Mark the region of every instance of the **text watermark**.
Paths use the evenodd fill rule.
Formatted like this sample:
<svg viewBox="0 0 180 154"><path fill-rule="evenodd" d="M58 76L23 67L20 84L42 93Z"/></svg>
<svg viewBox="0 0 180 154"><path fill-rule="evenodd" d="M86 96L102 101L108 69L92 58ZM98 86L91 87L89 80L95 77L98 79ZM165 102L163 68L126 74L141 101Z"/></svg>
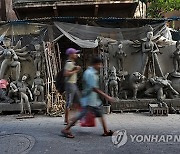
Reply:
<svg viewBox="0 0 180 154"><path fill-rule="evenodd" d="M129 140L129 142L144 143L179 143L180 141L180 135L165 134L159 135L154 134L146 135L139 134L137 135L128 135L126 130L122 129L124 130L119 130L113 133L112 137L112 141L115 147L120 148L118 147L125 145Z"/></svg>

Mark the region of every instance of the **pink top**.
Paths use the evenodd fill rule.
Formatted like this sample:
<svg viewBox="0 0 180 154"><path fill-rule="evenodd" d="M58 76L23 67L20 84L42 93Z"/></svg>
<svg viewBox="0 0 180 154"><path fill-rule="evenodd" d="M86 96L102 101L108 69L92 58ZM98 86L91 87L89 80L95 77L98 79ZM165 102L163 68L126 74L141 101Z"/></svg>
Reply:
<svg viewBox="0 0 180 154"><path fill-rule="evenodd" d="M9 84L7 80L3 79L1 79L0 82L0 89L4 89L2 88L6 89L8 84Z"/></svg>

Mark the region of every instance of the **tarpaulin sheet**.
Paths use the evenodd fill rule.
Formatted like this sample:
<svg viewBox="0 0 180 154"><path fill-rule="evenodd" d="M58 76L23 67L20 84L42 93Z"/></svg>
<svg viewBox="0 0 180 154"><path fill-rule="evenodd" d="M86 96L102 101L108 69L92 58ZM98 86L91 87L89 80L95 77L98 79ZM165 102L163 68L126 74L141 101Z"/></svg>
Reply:
<svg viewBox="0 0 180 154"><path fill-rule="evenodd" d="M19 22L13 22L0 26L0 43L4 38L5 36L11 38L13 44L12 45L16 44L19 40L21 37L22 39L22 43L23 45L30 44L34 44L39 42L39 43L43 41L47 35L47 25L39 23L35 23Z"/></svg>
<svg viewBox="0 0 180 154"><path fill-rule="evenodd" d="M55 25L65 36L78 45L82 48L96 48L98 45L97 37L100 36L107 38L110 38L116 40L138 40L145 39L148 31L149 31L149 27L148 25L143 27L133 28L109 28L94 26L83 25L77 24L68 23L58 22L54 22ZM152 25L155 37L157 37L157 35L162 36L165 34L167 29L165 23L160 23L162 24L158 24Z"/></svg>

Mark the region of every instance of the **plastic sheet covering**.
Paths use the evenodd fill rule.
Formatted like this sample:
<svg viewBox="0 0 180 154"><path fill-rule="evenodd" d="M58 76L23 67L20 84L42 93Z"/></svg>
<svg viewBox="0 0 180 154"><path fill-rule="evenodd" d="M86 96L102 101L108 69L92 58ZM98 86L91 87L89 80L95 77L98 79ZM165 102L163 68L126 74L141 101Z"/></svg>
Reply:
<svg viewBox="0 0 180 154"><path fill-rule="evenodd" d="M71 35L71 31L72 32L78 33L78 29L76 28L79 28L75 26L77 26L76 24L72 25L70 25L67 27L60 24L62 23L59 23L55 22L55 27L56 25L58 29L69 39L78 45L82 48L96 48L98 46L98 42L96 38L92 39L88 39L88 38L87 36L87 40L85 36L87 32L88 33L89 32L85 30L87 29L84 29L84 31L79 33L79 34L76 35L78 36L77 38L75 33L75 35ZM79 36L80 34L81 35L80 37L82 38L79 38Z"/></svg>
<svg viewBox="0 0 180 154"><path fill-rule="evenodd" d="M146 38L147 31L149 30L149 26L148 25L143 27L133 28L107 28L103 27L91 26L75 24L59 22L54 22L55 25L65 36L78 45L82 48L94 48L98 46L97 41L97 37L100 36L107 38L110 38L116 40L141 40ZM166 36L167 30L165 23L161 23L161 24L150 25L153 27L154 31L154 37L165 36Z"/></svg>
<svg viewBox="0 0 180 154"><path fill-rule="evenodd" d="M38 43L43 43L41 42L47 38L47 26L45 24L35 23L17 22L13 22L11 23L10 23L0 26L0 43L3 40L5 36L11 38L12 41L12 45L15 45L19 40L21 37L21 45L23 46L28 44L29 46Z"/></svg>

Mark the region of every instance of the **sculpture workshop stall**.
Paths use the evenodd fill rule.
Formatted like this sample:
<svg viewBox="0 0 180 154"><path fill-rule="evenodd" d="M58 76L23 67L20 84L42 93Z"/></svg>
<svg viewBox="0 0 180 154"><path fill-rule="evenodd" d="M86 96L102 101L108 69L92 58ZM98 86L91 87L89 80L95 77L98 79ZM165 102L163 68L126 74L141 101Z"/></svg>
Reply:
<svg viewBox="0 0 180 154"><path fill-rule="evenodd" d="M49 105L47 109L51 108L49 101L50 102L54 102L59 101L62 105L62 96L58 95L54 86L54 77L57 72L59 66L60 60L58 56L59 53L55 53L52 46L52 43L49 42L48 26L46 24L15 21L0 26L0 44L1 42L0 51L1 64L0 67L0 77L1 85L6 85L3 87L1 86L1 95L0 112L7 111L20 111L22 115L26 112L31 115L31 110L46 110L46 105ZM49 110L46 111L49 112Z"/></svg>
<svg viewBox="0 0 180 154"><path fill-rule="evenodd" d="M39 23L17 21L4 24L0 26L0 44L1 42L0 53L1 63L0 72L1 82L6 83L5 81L9 81L9 86L4 86L1 90L1 96L2 100L0 104L0 111L21 111L22 113L27 110L30 114L32 110L43 110L47 109L47 113L60 114L63 112L65 102L62 95L56 92L54 83L57 72L62 68L66 58L65 54L65 50L70 47L74 47L81 50L81 55L78 61L84 70L88 67L90 59L94 55L99 55L103 60L103 67L100 72L100 87L107 93L118 100L111 107L112 111L147 110L150 103L155 103L162 107L172 106L176 109L180 108L179 102L180 84L179 47L179 43L172 40L171 35L165 23L161 23L132 28L125 28L92 26L61 22L57 22L45 24ZM82 86L81 77L79 79L79 86ZM103 103L108 106L108 101Z"/></svg>
<svg viewBox="0 0 180 154"><path fill-rule="evenodd" d="M180 108L179 100L180 87L179 52L180 51L179 42L173 41L169 30L165 23L147 25L136 28L109 28L94 26L83 25L67 23L55 22L55 26L60 30L62 34L82 48L97 48L97 54L103 58L103 68L100 73L101 88L107 93L108 93L113 97L117 98L117 102L113 103L111 107L113 111L145 110L147 110L150 103L158 104L160 108L166 107L165 108L171 107L174 112Z"/></svg>

